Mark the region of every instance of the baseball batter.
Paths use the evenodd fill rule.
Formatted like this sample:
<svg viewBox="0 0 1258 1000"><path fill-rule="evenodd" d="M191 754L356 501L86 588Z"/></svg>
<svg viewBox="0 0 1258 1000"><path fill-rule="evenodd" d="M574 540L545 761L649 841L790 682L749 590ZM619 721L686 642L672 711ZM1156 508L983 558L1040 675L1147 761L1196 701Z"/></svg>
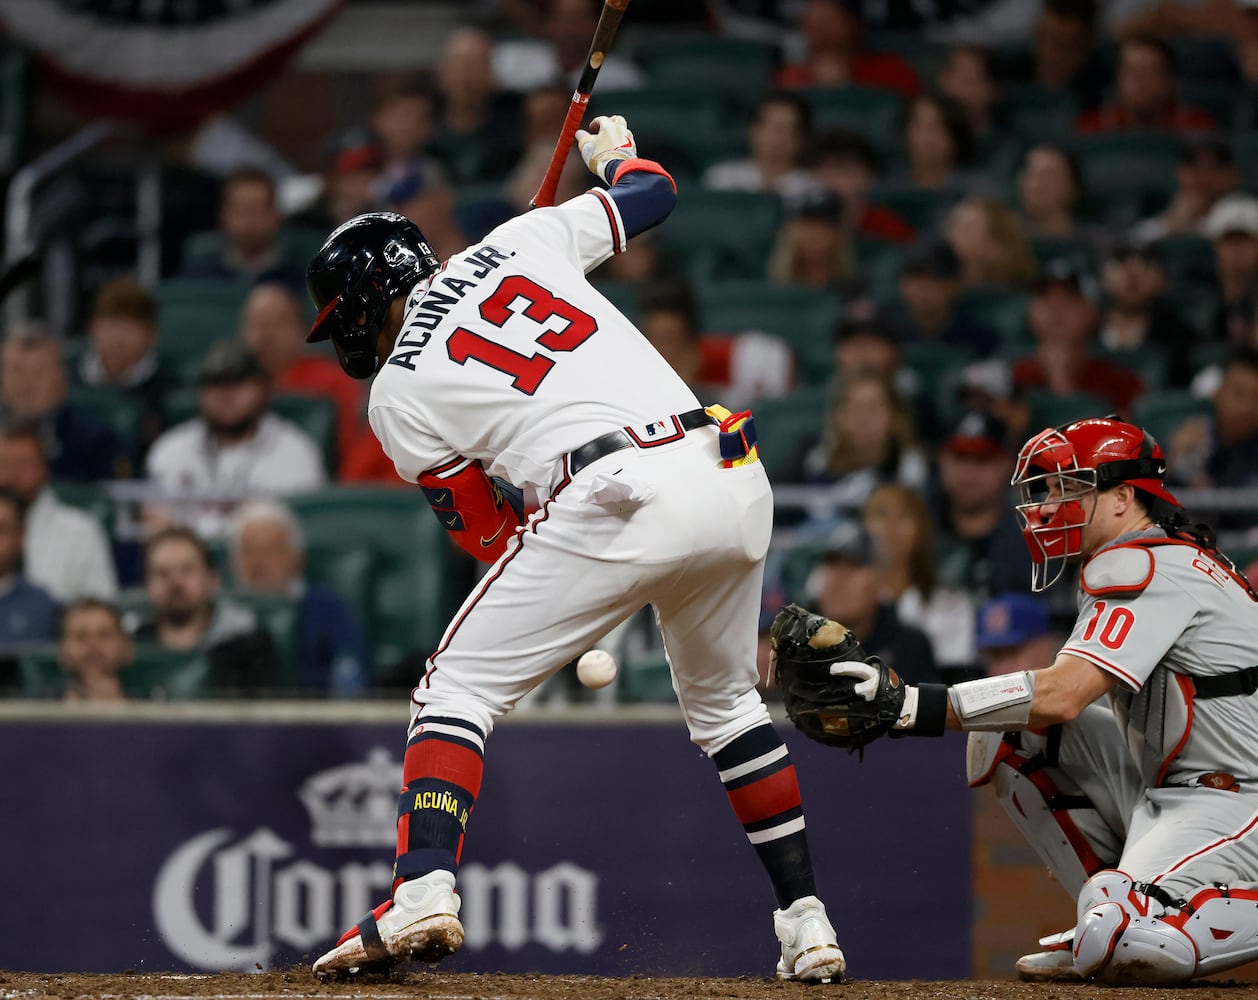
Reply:
<svg viewBox="0 0 1258 1000"><path fill-rule="evenodd" d="M309 266L308 285L319 312L310 340L330 339L347 374L371 379L369 422L403 480L418 483L436 514L462 548L492 565L447 629L412 695L399 818L393 898L369 914L313 966L318 974L341 973L409 958L434 962L462 945L456 877L466 831L481 784L485 744L493 726L521 697L643 605L653 604L691 737L709 756L775 890L779 977L821 981L841 979L845 961L816 890L795 771L757 693L755 628L772 513L771 491L755 451L749 414L709 413L634 326L589 284L584 274L627 246L627 240L664 220L676 202L675 183L659 164L639 157L623 117L597 118L576 139L588 169L609 185L509 221L473 247L440 264L414 223L389 213L357 217L334 232ZM522 525L510 494L529 486L545 499Z"/></svg>
<svg viewBox="0 0 1258 1000"><path fill-rule="evenodd" d="M1032 588L1039 592L1057 580L1069 563L1080 563L1079 618L1051 667L954 685L907 687L876 661L828 663L829 677L855 683L848 698L832 691L792 710L824 735L842 717L844 732L940 734L945 727L971 730L967 763L971 785L991 784L1013 820L1078 903L1075 929L1040 942L1047 950L1018 960L1018 974L1027 979L1094 978L1108 983L1178 984L1258 959L1258 753L1252 740L1258 718L1258 594L1216 546L1210 529L1192 525L1162 482L1166 464L1157 442L1140 428L1112 419L1089 419L1039 433L1022 448L1013 482L1023 490L1018 508L1033 561Z"/></svg>

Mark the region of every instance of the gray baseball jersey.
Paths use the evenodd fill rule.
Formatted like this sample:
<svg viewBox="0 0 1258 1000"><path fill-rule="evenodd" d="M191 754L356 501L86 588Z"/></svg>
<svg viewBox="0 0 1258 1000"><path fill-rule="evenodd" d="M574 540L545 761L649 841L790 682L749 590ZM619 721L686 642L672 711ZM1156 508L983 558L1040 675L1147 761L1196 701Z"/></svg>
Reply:
<svg viewBox="0 0 1258 1000"><path fill-rule="evenodd" d="M1258 666L1258 605L1241 578L1215 557L1190 542L1168 538L1161 528L1125 534L1090 558L1081 571L1078 621L1062 651L1088 660L1120 680L1112 695L1115 715L1148 787L1201 784L1214 788L1258 790L1258 696L1198 697L1194 678L1210 678Z"/></svg>

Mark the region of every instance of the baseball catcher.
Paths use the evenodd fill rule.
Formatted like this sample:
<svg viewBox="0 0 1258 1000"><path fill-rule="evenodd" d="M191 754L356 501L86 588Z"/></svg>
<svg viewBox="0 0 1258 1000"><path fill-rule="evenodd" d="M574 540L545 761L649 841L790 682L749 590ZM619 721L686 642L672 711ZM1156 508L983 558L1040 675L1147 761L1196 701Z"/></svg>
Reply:
<svg viewBox="0 0 1258 1000"><path fill-rule="evenodd" d="M1022 493L1017 508L1033 563L1032 591L1046 590L1072 564L1079 565L1079 615L1070 638L1047 667L956 684L900 686L893 672L850 647L840 628L790 608L774 626L790 714L803 731L823 742L858 748L882 733L938 735L948 728L970 731L966 764L971 787L991 785L1013 821L1078 905L1075 928L1040 941L1044 950L1018 960L1018 974L1028 980L1094 979L1115 984L1176 985L1258 959L1258 768L1258 593L1218 547L1210 529L1192 524L1163 482L1166 462L1154 437L1130 424L1107 418L1083 420L1035 434L1020 451L1013 482Z"/></svg>

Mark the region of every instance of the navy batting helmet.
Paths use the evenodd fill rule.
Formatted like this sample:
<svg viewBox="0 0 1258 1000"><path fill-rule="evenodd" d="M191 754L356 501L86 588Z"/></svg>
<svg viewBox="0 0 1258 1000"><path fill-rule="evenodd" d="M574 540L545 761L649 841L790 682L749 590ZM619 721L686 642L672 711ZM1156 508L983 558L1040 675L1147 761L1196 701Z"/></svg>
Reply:
<svg viewBox="0 0 1258 1000"><path fill-rule="evenodd" d="M332 340L344 372L357 379L370 378L378 368L376 343L394 299L409 292L416 282L439 270L439 261L417 225L397 213L381 212L357 216L336 229L312 259L307 270L307 288L318 312L306 342Z"/></svg>

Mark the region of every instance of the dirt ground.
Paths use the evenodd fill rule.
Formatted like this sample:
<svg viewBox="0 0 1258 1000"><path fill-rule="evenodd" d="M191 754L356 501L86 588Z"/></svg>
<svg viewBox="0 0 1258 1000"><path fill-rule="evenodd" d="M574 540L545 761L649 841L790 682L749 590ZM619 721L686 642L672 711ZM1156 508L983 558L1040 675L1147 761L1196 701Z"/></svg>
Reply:
<svg viewBox="0 0 1258 1000"><path fill-rule="evenodd" d="M182 975L128 974L119 975L43 974L0 972L0 1000L99 998L103 1000L143 1000L150 997L166 1000L264 1000L307 997L341 997L350 1000L673 1000L819 1000L828 993L849 1000L1092 1000L1171 1000L1179 991L1143 989L1113 989L1083 985L1051 985L990 981L900 982L856 981L836 986L811 986L756 978L724 979L659 979L456 974L414 972L358 979L341 983L320 983L305 969L255 974ZM1183 991L1186 1000L1258 1000L1258 983L1201 982Z"/></svg>

